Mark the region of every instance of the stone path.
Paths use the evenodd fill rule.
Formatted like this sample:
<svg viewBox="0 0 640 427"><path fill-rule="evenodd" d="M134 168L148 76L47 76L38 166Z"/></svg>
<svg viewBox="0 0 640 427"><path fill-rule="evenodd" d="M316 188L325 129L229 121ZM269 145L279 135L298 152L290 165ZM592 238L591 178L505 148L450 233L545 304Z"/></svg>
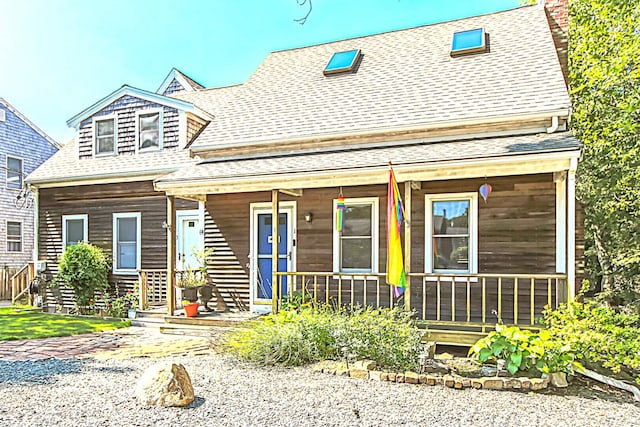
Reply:
<svg viewBox="0 0 640 427"><path fill-rule="evenodd" d="M193 355L213 353L211 339L203 337L177 336L162 335L157 329L136 327L130 327L113 331L64 337L58 337L28 340L0 341L0 360L39 360L51 358L67 359L72 357L106 359L122 359L136 357L149 357L153 358L166 356L188 354Z"/></svg>

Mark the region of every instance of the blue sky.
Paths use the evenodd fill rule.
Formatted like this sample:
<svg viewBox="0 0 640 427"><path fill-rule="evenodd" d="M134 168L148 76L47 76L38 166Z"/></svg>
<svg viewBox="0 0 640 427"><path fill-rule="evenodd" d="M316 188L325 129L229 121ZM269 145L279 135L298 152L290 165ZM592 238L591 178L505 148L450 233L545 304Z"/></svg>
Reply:
<svg viewBox="0 0 640 427"><path fill-rule="evenodd" d="M329 41L444 21L518 7L519 0L313 0L313 10L304 26L293 21L306 14L308 5L298 6L294 0L0 0L0 95L60 143L73 138L73 131L66 126L65 121L124 84L155 91L173 66L207 87L223 86L245 81L271 51L316 44Z"/></svg>

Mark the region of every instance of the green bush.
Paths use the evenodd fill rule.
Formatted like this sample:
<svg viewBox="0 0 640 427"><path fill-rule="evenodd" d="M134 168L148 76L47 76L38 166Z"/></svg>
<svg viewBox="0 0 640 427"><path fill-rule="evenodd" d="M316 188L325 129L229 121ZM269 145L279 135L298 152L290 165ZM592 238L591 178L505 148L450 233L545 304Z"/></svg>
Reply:
<svg viewBox="0 0 640 427"><path fill-rule="evenodd" d="M598 305L593 302L575 303L564 304L556 310L547 309L544 313L544 322L550 334L556 339L569 345L576 350L578 359L595 362L615 373L622 373L633 377L640 384L640 318L636 315L631 315L617 312L612 308Z"/></svg>
<svg viewBox="0 0 640 427"><path fill-rule="evenodd" d="M295 310L284 310L252 322L246 329L234 332L230 337L228 342L230 350L242 358L264 364L279 364L289 366L302 365L326 359L340 359L343 355L343 349L358 357L373 360L380 366L391 369L408 370L416 370L418 366L418 356L422 348L420 343L421 333L413 324L410 314L397 309L383 309L375 310L371 308L359 309L350 314L343 310L336 310L324 305L317 306L302 306Z"/></svg>
<svg viewBox="0 0 640 427"><path fill-rule="evenodd" d="M101 249L88 243L78 243L78 244L67 246L62 256L59 261L59 269L55 280L55 284L74 289L75 301L78 309L80 313L86 314L95 297L96 292L105 292L108 286L108 279L109 263L106 256Z"/></svg>
<svg viewBox="0 0 640 427"><path fill-rule="evenodd" d="M469 355L475 357L479 362L484 363L490 361L504 360L507 369L512 375L519 371L536 371L546 374L558 372L572 373L575 360L575 356L570 346L553 339L552 334L548 331L544 330L537 333L521 329L515 326L509 327L498 323L495 330L479 340L470 348Z"/></svg>

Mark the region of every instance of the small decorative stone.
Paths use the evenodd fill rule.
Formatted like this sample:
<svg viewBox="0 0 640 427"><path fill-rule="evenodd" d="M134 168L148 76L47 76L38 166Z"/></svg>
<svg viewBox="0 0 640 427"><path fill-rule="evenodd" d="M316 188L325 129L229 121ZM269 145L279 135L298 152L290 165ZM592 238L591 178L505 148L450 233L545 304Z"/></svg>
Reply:
<svg viewBox="0 0 640 427"><path fill-rule="evenodd" d="M427 385L434 386L436 385L437 381L437 377L430 375L428 375L427 378Z"/></svg>
<svg viewBox="0 0 640 427"><path fill-rule="evenodd" d="M463 389L463 383L461 379L457 378L455 379L454 388L457 389Z"/></svg>
<svg viewBox="0 0 640 427"><path fill-rule="evenodd" d="M350 370L344 369L338 369L340 370L336 370L336 376L344 376L349 377L350 375Z"/></svg>
<svg viewBox="0 0 640 427"><path fill-rule="evenodd" d="M550 382L551 385L558 388L564 388L568 387L568 383L566 377L566 373L562 372L555 372L550 374L549 378Z"/></svg>
<svg viewBox="0 0 640 427"><path fill-rule="evenodd" d="M537 378L534 378L530 379L531 383L531 389L534 390L541 390L547 388L548 384L548 379Z"/></svg>
<svg viewBox="0 0 640 427"><path fill-rule="evenodd" d="M531 387L531 382L529 378L521 378L520 380L521 388L527 390L529 390Z"/></svg>
<svg viewBox="0 0 640 427"><path fill-rule="evenodd" d="M471 379L467 378L463 378L462 380L462 384L463 388L469 388L471 385Z"/></svg>
<svg viewBox="0 0 640 427"><path fill-rule="evenodd" d="M479 380L481 379L472 379L471 382L471 386L475 389L480 389L483 387L483 383Z"/></svg>
<svg viewBox="0 0 640 427"><path fill-rule="evenodd" d="M436 380L436 384L439 385L444 385L444 378L440 376L435 377Z"/></svg>
<svg viewBox="0 0 640 427"><path fill-rule="evenodd" d="M422 384L426 384L427 382L427 378L428 378L426 374L419 374L419 383Z"/></svg>
<svg viewBox="0 0 640 427"><path fill-rule="evenodd" d="M329 368L328 373L331 375L336 375L336 369L330 369Z"/></svg>
<svg viewBox="0 0 640 427"><path fill-rule="evenodd" d="M138 382L135 393L139 401L146 405L167 406L184 406L188 405L194 401L194 392L190 378L186 370L183 365L167 362L163 362L147 368Z"/></svg>
<svg viewBox="0 0 640 427"><path fill-rule="evenodd" d="M376 367L376 363L375 361L367 360L360 360L353 363L353 369L366 370L374 370Z"/></svg>
<svg viewBox="0 0 640 427"><path fill-rule="evenodd" d="M388 374L387 372L387 380L390 382L396 382L396 374L394 373L389 372Z"/></svg>
<svg viewBox="0 0 640 427"><path fill-rule="evenodd" d="M453 388L455 385L455 379L451 376L448 375L444 377L444 385L449 388Z"/></svg>
<svg viewBox="0 0 640 427"><path fill-rule="evenodd" d="M369 377L369 372L368 370L358 369L351 369L348 375L352 378L364 379L368 379Z"/></svg>
<svg viewBox="0 0 640 427"><path fill-rule="evenodd" d="M398 373L396 376L396 382L399 383L404 383L405 381L405 375L402 373Z"/></svg>
<svg viewBox="0 0 640 427"><path fill-rule="evenodd" d="M484 377L479 379L482 384L482 388L487 389L499 390L503 389L503 382L501 378L490 378Z"/></svg>
<svg viewBox="0 0 640 427"><path fill-rule="evenodd" d="M369 372L369 380L377 381L381 381L382 379L381 377L383 373L381 371L377 371L374 370L370 371Z"/></svg>
<svg viewBox="0 0 640 427"><path fill-rule="evenodd" d="M419 382L419 374L418 374L414 372L408 371L404 373L405 378L405 382L409 384L418 384Z"/></svg>
<svg viewBox="0 0 640 427"><path fill-rule="evenodd" d="M383 381L388 381L388 373L386 372L381 372L380 376L380 380Z"/></svg>
<svg viewBox="0 0 640 427"><path fill-rule="evenodd" d="M450 372L450 367L445 364L432 359L428 359L423 363L425 363L422 368L422 372L426 373L447 374Z"/></svg>
<svg viewBox="0 0 640 427"><path fill-rule="evenodd" d="M522 387L522 382L520 379L516 378L513 378L511 382L511 387L514 389L521 389Z"/></svg>

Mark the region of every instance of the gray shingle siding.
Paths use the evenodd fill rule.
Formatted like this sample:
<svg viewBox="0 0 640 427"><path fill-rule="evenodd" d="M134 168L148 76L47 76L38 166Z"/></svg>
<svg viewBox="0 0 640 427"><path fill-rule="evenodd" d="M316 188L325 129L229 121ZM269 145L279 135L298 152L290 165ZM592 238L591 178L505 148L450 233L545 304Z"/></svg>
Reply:
<svg viewBox="0 0 640 427"><path fill-rule="evenodd" d="M186 92L186 89L175 79L172 80L172 81L164 92L163 95L168 96L173 94L178 93Z"/></svg>
<svg viewBox="0 0 640 427"><path fill-rule="evenodd" d="M163 149L175 149L179 143L179 115L178 110L128 95L125 95L92 116L82 121L79 130L78 150L80 158L91 158L93 154L93 118L115 114L117 118L117 129L118 135L117 140L118 154L134 154L136 150L135 120L137 111L148 109L163 109Z"/></svg>
<svg viewBox="0 0 640 427"><path fill-rule="evenodd" d="M21 190L7 188L7 156L22 159L23 167L23 178L56 152L56 148L24 121L0 103L0 109L4 110L6 119L0 123L0 267L5 265L16 269L32 259L34 227L33 225L34 213L33 207L17 209L15 203L16 197ZM22 252L7 252L7 221L16 221L22 223Z"/></svg>

